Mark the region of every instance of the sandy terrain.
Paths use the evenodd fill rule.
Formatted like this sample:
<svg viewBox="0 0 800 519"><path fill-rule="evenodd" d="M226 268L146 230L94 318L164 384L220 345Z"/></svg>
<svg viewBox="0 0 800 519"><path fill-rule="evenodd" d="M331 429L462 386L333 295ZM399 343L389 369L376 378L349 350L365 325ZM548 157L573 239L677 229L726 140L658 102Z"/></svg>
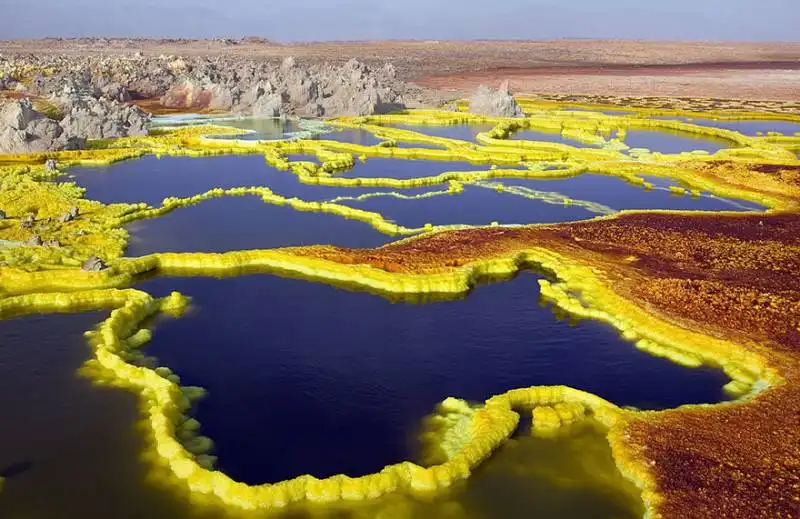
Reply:
<svg viewBox="0 0 800 519"><path fill-rule="evenodd" d="M685 96L761 99L800 100L800 43L747 43L562 40L537 42L517 41L401 41L281 44L257 40L207 40L46 39L34 40L0 41L0 53L126 54L139 52L155 55L238 55L272 60L291 55L302 61L344 61L352 57L371 63L393 62L401 78L439 89L467 91L482 83L495 83L509 77L513 90L522 93L549 92L596 94Z"/></svg>
<svg viewBox="0 0 800 519"><path fill-rule="evenodd" d="M559 93L630 96L704 97L773 100L800 101L800 64L791 62L764 62L748 64L719 64L659 67L641 66L535 67L520 69L499 69L426 76L415 81L422 86L444 90L467 92L482 84L491 84L502 78L507 78L514 93Z"/></svg>

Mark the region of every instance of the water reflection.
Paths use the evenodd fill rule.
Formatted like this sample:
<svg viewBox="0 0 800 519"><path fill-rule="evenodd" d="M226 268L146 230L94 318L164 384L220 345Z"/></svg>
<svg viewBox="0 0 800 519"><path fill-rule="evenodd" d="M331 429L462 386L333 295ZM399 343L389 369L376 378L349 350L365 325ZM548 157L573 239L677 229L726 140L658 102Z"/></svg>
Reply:
<svg viewBox="0 0 800 519"><path fill-rule="evenodd" d="M565 144L574 147L588 147L597 146L588 144L576 139L572 139L565 137L560 133L556 132L551 133L542 131L532 130L521 130L510 135L508 139L515 140L523 140Z"/></svg>
<svg viewBox="0 0 800 519"><path fill-rule="evenodd" d="M517 387L563 384L586 390L620 404L646 408L674 407L689 402L715 402L725 398L721 387L728 381L722 372L711 368L687 369L639 351L608 326L593 321L559 322L549 308L538 305L537 277L528 272L509 282L481 286L463 300L422 305L392 303L368 293L343 291L327 285L264 275L223 279L159 277L136 285L157 296L177 290L192 297L194 311L184 318L159 323L147 351L180 376L184 384L206 387L209 396L198 404L195 416L202 423L202 433L215 439L220 468L233 477L252 483L276 481L308 473L321 477L342 473L355 476L374 472L391 463L420 459L418 435L420 420L448 395L476 402Z"/></svg>
<svg viewBox="0 0 800 519"><path fill-rule="evenodd" d="M367 223L338 216L312 212L297 211L290 207L266 204L257 196L212 198L193 206L180 208L158 218L137 221L127 226L131 236L126 254L130 256L140 256L156 252L222 252L246 249L264 249L291 246L330 244L353 247L375 247L397 238L380 233Z"/></svg>
<svg viewBox="0 0 800 519"><path fill-rule="evenodd" d="M690 133L664 130L628 130L624 142L631 148L645 148L651 151L668 154L674 154L699 150L713 153L730 146L731 142L694 135Z"/></svg>
<svg viewBox="0 0 800 519"><path fill-rule="evenodd" d="M537 517L552 519L617 519L641 517L644 511L638 489L622 477L616 467L602 427L592 422L583 422L560 431L558 436L552 438L520 435L503 446L485 465L481 466L467 483L464 491L457 499L466 512L465 517L501 517L511 519Z"/></svg>
<svg viewBox="0 0 800 519"><path fill-rule="evenodd" d="M749 136L753 136L774 132L790 136L800 132L800 122L795 122L775 120L720 120L690 117L662 116L654 119L669 120L676 120L696 125L709 127L722 128L738 132Z"/></svg>
<svg viewBox="0 0 800 519"><path fill-rule="evenodd" d="M445 125L438 126L436 125L422 125L400 124L384 125L389 128L394 128L412 131L426 135L461 140L476 143L476 137L478 133L483 133L491 131L495 125L491 124L467 124Z"/></svg>
<svg viewBox="0 0 800 519"><path fill-rule="evenodd" d="M142 457L145 447L144 437L137 427L138 413L135 396L125 391L99 387L76 373L91 354L82 332L89 330L107 316L103 312L68 315L33 315L0 321L0 392L3 396L3 425L0 429L0 470L7 479L0 494L0 518L80 519L105 518L134 519L151 516L151 510L160 510L160 517L171 517L179 507L180 500L147 482L149 467Z"/></svg>

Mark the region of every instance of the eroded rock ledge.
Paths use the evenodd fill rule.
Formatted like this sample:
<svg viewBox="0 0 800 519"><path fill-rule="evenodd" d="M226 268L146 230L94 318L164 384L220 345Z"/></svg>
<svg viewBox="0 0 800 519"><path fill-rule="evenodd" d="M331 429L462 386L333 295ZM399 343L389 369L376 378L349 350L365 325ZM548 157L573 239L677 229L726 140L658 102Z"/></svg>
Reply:
<svg viewBox="0 0 800 519"><path fill-rule="evenodd" d="M280 62L257 60L239 57L113 56L45 56L19 55L0 58L0 103L11 104L0 118L0 153L23 153L80 147L85 139L121 137L145 133L149 117L142 107L149 111L222 112L249 116L272 117L291 116L318 117L361 116L425 105L423 90L397 79L394 67L390 64L372 68L352 58L342 65L298 63L292 56Z"/></svg>

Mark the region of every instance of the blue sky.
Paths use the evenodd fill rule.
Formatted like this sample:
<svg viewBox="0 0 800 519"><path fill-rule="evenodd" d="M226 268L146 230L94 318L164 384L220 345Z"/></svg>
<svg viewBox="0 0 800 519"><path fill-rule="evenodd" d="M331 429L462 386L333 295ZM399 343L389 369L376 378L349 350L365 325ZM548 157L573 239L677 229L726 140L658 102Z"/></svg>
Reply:
<svg viewBox="0 0 800 519"><path fill-rule="evenodd" d="M733 40L800 41L800 0L479 0L289 0L143 0L134 2L115 0L1 0L0 39L52 36L203 37L236 37L255 35L281 41L305 41L409 38L414 39L482 39L625 38L683 40Z"/></svg>

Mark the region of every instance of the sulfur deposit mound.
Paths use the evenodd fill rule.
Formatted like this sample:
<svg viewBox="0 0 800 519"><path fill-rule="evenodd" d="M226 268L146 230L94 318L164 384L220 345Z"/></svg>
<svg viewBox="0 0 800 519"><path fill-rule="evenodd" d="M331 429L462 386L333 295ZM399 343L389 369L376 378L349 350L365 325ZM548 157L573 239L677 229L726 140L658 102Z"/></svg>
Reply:
<svg viewBox="0 0 800 519"><path fill-rule="evenodd" d="M469 107L469 111L474 114L497 117L523 117L524 113L510 92L508 83L506 80L497 91L481 84L470 99Z"/></svg>

